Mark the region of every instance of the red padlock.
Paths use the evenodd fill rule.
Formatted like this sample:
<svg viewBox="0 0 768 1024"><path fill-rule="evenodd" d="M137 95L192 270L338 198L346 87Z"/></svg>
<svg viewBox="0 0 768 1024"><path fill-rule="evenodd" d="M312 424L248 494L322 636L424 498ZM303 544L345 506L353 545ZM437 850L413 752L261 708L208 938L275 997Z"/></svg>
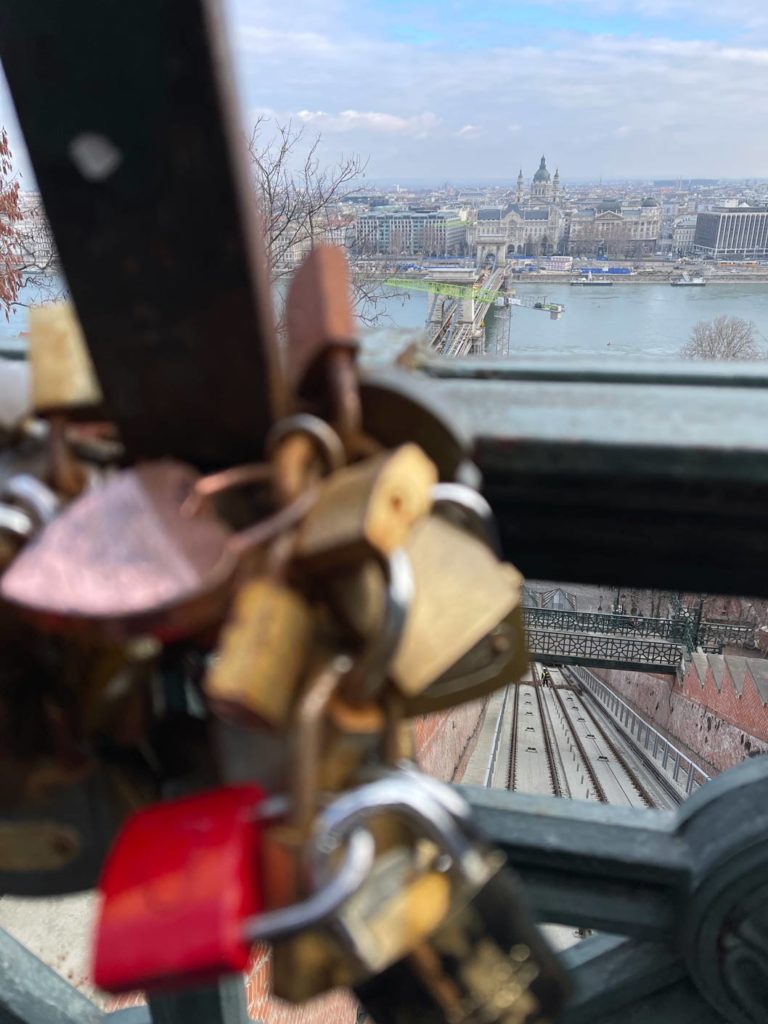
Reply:
<svg viewBox="0 0 768 1024"><path fill-rule="evenodd" d="M95 936L93 979L100 988L116 993L140 989L151 992L209 983L225 973L245 970L251 949L243 922L262 911L261 872L261 828L257 811L265 796L259 788L250 785L219 788L171 802L157 804L134 815L123 828L107 860L100 883L102 903Z"/></svg>

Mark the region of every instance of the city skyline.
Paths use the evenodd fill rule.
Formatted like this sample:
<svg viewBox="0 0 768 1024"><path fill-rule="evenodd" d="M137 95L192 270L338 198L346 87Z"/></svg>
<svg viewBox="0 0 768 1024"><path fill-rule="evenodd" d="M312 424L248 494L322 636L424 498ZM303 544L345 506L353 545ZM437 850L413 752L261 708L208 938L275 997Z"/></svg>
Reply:
<svg viewBox="0 0 768 1024"><path fill-rule="evenodd" d="M519 4L490 0L479 7L464 0L442 3L425 0L288 0L277 6L268 0L229 0L227 8L245 129L261 114L292 121L322 135L321 159L329 162L353 152L369 158L367 176L371 181L473 182L512 181L521 165L527 178L533 173L542 152L556 154L563 181L674 178L757 179L768 172L768 140L756 128L768 112L768 12L758 0L736 0L726 8L708 0L525 0ZM0 122L9 128L18 166L29 185L29 171L4 80L0 86Z"/></svg>

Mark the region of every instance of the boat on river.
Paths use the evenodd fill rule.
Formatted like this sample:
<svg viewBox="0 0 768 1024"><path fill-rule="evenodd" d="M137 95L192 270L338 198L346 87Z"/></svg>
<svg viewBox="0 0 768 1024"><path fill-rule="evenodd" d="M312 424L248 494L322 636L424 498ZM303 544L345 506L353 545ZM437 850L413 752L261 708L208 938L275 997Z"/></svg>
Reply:
<svg viewBox="0 0 768 1024"><path fill-rule="evenodd" d="M702 287L706 285L705 279L701 276L695 276L691 277L687 272L683 272L681 275L673 279L670 283L672 287Z"/></svg>
<svg viewBox="0 0 768 1024"><path fill-rule="evenodd" d="M600 276L594 278L590 271L587 275L577 278L571 280L571 286L611 287L613 285L613 281Z"/></svg>

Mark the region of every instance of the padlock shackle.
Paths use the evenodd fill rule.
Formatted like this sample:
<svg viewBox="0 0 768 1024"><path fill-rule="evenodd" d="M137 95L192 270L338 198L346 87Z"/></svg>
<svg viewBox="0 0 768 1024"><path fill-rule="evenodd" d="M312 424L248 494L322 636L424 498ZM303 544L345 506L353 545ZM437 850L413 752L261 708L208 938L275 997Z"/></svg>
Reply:
<svg viewBox="0 0 768 1024"><path fill-rule="evenodd" d="M482 884L487 880L488 872L487 864L476 846L458 825L453 815L439 799L413 775L406 779L391 775L341 795L319 814L315 831L314 850L320 853L344 841L348 835L374 817L383 813L393 813L409 820L418 826L418 832L435 842L451 859L451 866L473 884ZM324 884L328 857L315 854L312 867L316 884Z"/></svg>
<svg viewBox="0 0 768 1024"><path fill-rule="evenodd" d="M451 482L440 482L432 487L433 511L439 515L444 508L455 508L460 512L471 532L485 542L500 559L502 557L500 541L495 517L488 501L475 489L464 484Z"/></svg>
<svg viewBox="0 0 768 1024"><path fill-rule="evenodd" d="M410 558L404 549L398 548L379 561L385 580L384 610L380 626L344 680L345 697L353 704L364 704L378 696L386 680L388 669L400 644L414 596L414 577Z"/></svg>
<svg viewBox="0 0 768 1024"><path fill-rule="evenodd" d="M364 828L358 827L349 835L346 852L341 866L329 880L325 880L318 890L305 900L288 907L263 913L249 919L244 923L243 934L246 940L253 943L265 941L271 942L319 925L332 916L358 889L368 877L375 859L375 843L372 835ZM319 851L325 860L331 851Z"/></svg>
<svg viewBox="0 0 768 1024"><path fill-rule="evenodd" d="M419 785L425 789L433 799L437 800L445 809L470 835L477 836L477 830L474 823L472 809L469 803L456 789L420 772L414 762L403 758L396 765L399 775L404 776L415 785Z"/></svg>

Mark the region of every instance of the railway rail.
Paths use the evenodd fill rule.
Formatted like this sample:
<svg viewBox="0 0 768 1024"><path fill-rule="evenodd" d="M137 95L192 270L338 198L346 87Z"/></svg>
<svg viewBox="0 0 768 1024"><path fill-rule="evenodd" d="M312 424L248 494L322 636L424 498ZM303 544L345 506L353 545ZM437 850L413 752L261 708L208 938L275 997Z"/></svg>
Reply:
<svg viewBox="0 0 768 1024"><path fill-rule="evenodd" d="M555 750L552 738L552 728L548 710L545 705L545 701L542 695L541 686L536 686L534 690L542 723L546 755L550 773L553 796L560 797L570 794L565 794L559 776L555 755Z"/></svg>
<svg viewBox="0 0 768 1024"><path fill-rule="evenodd" d="M587 700L581 699L582 706L605 743L625 770L648 807L657 807L657 803L642 780L642 774L648 774L664 790L676 805L682 801L680 793L674 786L652 762L638 746L633 752L637 760L642 764L642 772L631 766L616 740L611 738L607 726L602 723L601 719L608 721L607 715L586 690ZM563 672L564 678L582 694L583 690L576 679L566 668Z"/></svg>
<svg viewBox="0 0 768 1024"><path fill-rule="evenodd" d="M495 703L489 728L493 739L483 748L483 769L477 781L488 787L629 806L669 809L680 803L683 796L634 747L631 741L612 725L604 712L584 695L577 679L566 669L550 669L551 686L542 685L537 666L533 664L531 680L509 688L503 699Z"/></svg>

